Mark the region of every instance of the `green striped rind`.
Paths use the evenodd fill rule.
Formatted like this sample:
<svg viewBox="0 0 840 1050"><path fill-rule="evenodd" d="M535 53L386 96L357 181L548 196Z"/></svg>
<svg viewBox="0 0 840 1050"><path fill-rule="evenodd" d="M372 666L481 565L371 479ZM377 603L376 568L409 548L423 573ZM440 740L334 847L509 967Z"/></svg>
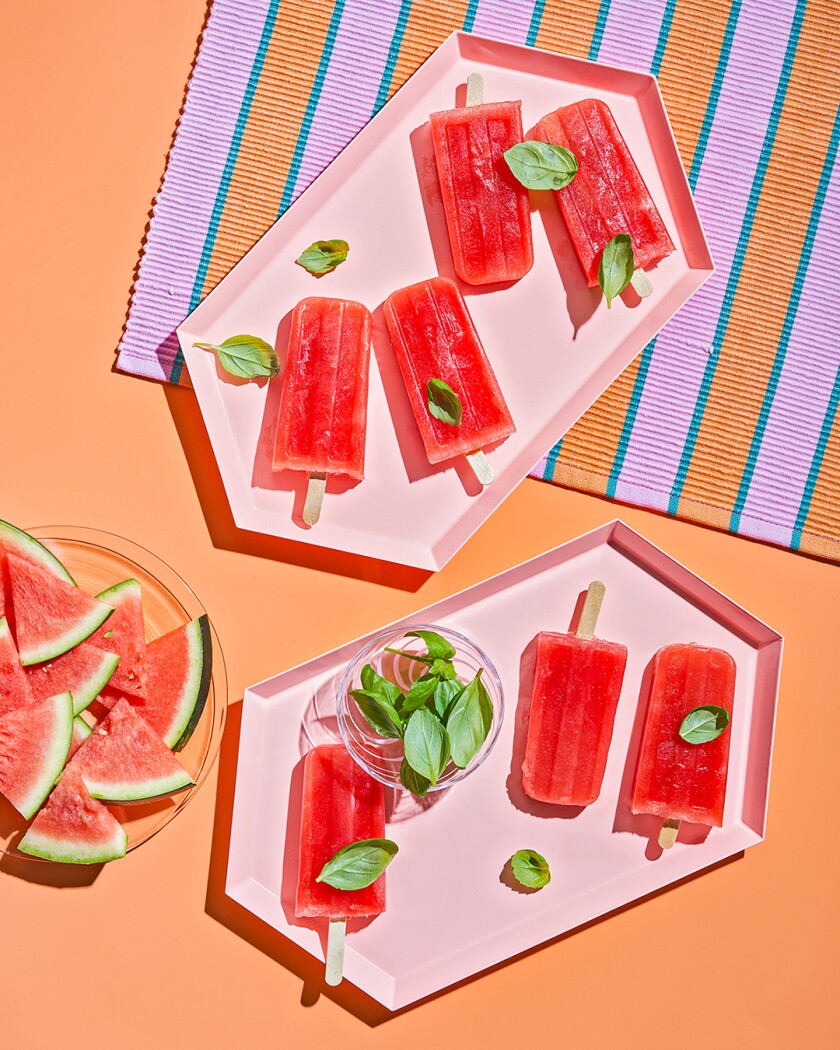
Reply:
<svg viewBox="0 0 840 1050"><path fill-rule="evenodd" d="M86 618L77 622L63 634L43 642L39 647L28 647L19 650L21 664L27 666L45 662L64 654L86 639L97 630L114 610L103 603L99 603Z"/></svg>
<svg viewBox="0 0 840 1050"><path fill-rule="evenodd" d="M4 547L18 553L25 558L38 563L58 577L75 586L75 581L57 557L53 554L42 544L27 533L5 521L0 520L0 547Z"/></svg>
<svg viewBox="0 0 840 1050"><path fill-rule="evenodd" d="M194 784L193 780L184 768L165 776L159 776L143 781L120 782L114 781L108 783L98 782L82 772L85 784L91 796L101 801L116 803L144 802L170 795Z"/></svg>
<svg viewBox="0 0 840 1050"><path fill-rule="evenodd" d="M52 861L67 863L88 864L103 863L124 857L127 849L127 833L115 818L112 839L104 843L91 844L77 839L59 838L44 835L30 828L16 848L29 855Z"/></svg>
<svg viewBox="0 0 840 1050"><path fill-rule="evenodd" d="M87 739L92 732L92 727L86 722L84 718L76 716L74 719L73 727L75 732L78 733L83 741Z"/></svg>
<svg viewBox="0 0 840 1050"><path fill-rule="evenodd" d="M0 619L0 638L8 636L11 634L7 619L4 615Z"/></svg>
<svg viewBox="0 0 840 1050"><path fill-rule="evenodd" d="M117 599L117 605L126 591L141 591L141 585L139 581L133 578L129 578L110 587L95 597L106 604L112 605L111 599Z"/></svg>
<svg viewBox="0 0 840 1050"><path fill-rule="evenodd" d="M175 751L182 750L191 736L203 712L209 692L212 676L212 642L207 614L204 614L188 625L187 632L189 643L189 670L175 718L170 729L164 737L164 742Z"/></svg>
<svg viewBox="0 0 840 1050"><path fill-rule="evenodd" d="M73 721L73 706L71 693L64 693L53 697L44 702L52 705L54 710L54 721L50 735L49 748L41 769L39 779L33 783L27 796L22 800L17 808L26 819L32 818L41 806L65 766L71 745Z"/></svg>
<svg viewBox="0 0 840 1050"><path fill-rule="evenodd" d="M96 698L112 676L120 660L118 655L102 651L102 657L99 666L92 676L85 682L78 686L73 694L74 715L79 715ZM90 650L96 646L90 646Z"/></svg>

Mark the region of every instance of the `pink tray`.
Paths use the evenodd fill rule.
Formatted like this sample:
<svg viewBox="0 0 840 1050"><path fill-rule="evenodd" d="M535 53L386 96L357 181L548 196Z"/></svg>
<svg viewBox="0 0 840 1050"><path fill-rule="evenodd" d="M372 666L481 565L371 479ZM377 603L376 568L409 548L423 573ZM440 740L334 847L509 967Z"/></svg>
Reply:
<svg viewBox="0 0 840 1050"><path fill-rule="evenodd" d="M782 637L619 521L613 522L398 622L440 623L468 634L494 660L506 692L507 715L498 742L484 764L464 782L421 803L406 795L392 800L388 834L401 848L388 873L388 911L363 929L348 934L345 977L390 1009L402 1007L761 841L764 834L776 701L782 650ZM226 893L280 932L321 959L323 931L293 917L298 848L302 756L316 743L337 740L334 691L343 668L372 634L247 689L245 696ZM726 648L738 664L725 825L721 830L683 824L677 845L664 855L655 844L660 821L630 814L628 801L648 687L650 659L661 645L680 639ZM572 819L557 816L557 807L534 803L523 795L519 776L533 672L533 639L541 629L567 629L578 594L596 577L607 584L598 635L627 644L629 656L601 798ZM552 883L537 894L519 893L499 878L513 851L528 847L545 854L552 866Z"/></svg>
<svg viewBox="0 0 840 1050"><path fill-rule="evenodd" d="M711 274L712 263L656 82L650 76L457 32L449 38L180 327L178 334L238 527L428 569L441 568L525 475ZM679 249L652 273L656 293L644 302L616 302L608 312L599 291L586 288L552 194L534 194L535 268L512 287L462 288L517 425L518 433L490 454L497 481L481 492L466 466L428 465L383 322L381 304L391 291L437 273L454 277L427 124L429 112L455 105L456 91L473 69L485 75L486 98L521 98L526 129L552 108L593 94L608 101ZM288 472L273 475L269 458L279 397L279 378L266 386L222 379L211 354L192 348L195 341L217 342L244 331L275 342L282 356L288 339L289 313L297 301L312 294L359 299L375 312L375 362L371 363L366 479L354 487L330 483L320 524L307 531L300 521L305 478ZM342 237L350 243L350 258L332 274L316 280L293 262L312 240Z"/></svg>

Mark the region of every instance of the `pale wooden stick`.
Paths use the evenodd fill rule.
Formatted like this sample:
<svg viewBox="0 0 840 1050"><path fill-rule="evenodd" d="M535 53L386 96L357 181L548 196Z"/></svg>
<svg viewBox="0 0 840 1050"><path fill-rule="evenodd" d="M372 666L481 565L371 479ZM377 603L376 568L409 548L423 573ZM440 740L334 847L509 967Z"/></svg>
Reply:
<svg viewBox="0 0 840 1050"><path fill-rule="evenodd" d="M330 919L329 923L325 967L325 981L328 986L337 986L343 981L343 968L346 928L346 918Z"/></svg>
<svg viewBox="0 0 840 1050"><path fill-rule="evenodd" d="M668 818L664 820L658 838L658 844L664 850L672 848L676 842L681 822L679 819Z"/></svg>
<svg viewBox="0 0 840 1050"><path fill-rule="evenodd" d="M319 521L326 484L326 473L310 473L308 480L307 492L303 512L303 520L310 527L315 525Z"/></svg>
<svg viewBox="0 0 840 1050"><path fill-rule="evenodd" d="M478 481L484 486L490 485L495 480L495 474L483 451L479 450L474 452L466 454L466 458Z"/></svg>
<svg viewBox="0 0 840 1050"><path fill-rule="evenodd" d="M589 586L576 633L579 638L589 639L593 637L597 621L605 593L605 585L600 581L592 581Z"/></svg>
<svg viewBox="0 0 840 1050"><path fill-rule="evenodd" d="M647 275L643 270L634 270L630 283L634 289L641 298L645 298L651 295L653 291L653 287L650 280Z"/></svg>
<svg viewBox="0 0 840 1050"><path fill-rule="evenodd" d="M470 73L467 79L466 106L480 105L483 103L484 87L484 79L482 75L477 73Z"/></svg>

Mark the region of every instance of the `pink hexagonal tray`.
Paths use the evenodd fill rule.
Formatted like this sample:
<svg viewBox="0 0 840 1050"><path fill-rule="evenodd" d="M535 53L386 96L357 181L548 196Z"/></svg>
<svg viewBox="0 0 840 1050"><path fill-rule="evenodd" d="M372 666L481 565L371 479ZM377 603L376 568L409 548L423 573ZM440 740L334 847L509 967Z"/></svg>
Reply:
<svg viewBox="0 0 840 1050"><path fill-rule="evenodd" d="M462 33L452 35L183 323L178 334L238 527L428 569L441 568L546 452L712 273L712 263L655 78L650 76ZM608 101L679 249L652 272L655 293L646 301L619 301L608 311L600 292L586 287L551 193L534 194L535 263L531 272L514 286L461 287L519 429L490 455L497 481L481 491L464 463L431 467L426 459L383 321L381 304L391 291L438 273L454 276L428 129L428 113L455 105L471 70L484 74L486 99L522 98L525 129L557 106L594 94ZM359 299L373 310L375 322L365 480L354 487L330 482L320 523L307 531L300 518L306 477L271 471L270 457L280 389L280 377L266 385L225 380L210 353L193 348L194 341L218 342L244 331L276 343L281 359L287 343L290 311L300 299L314 294ZM340 237L350 242L349 260L318 281L293 262L312 240Z"/></svg>
<svg viewBox="0 0 840 1050"><path fill-rule="evenodd" d="M364 928L348 934L345 977L390 1009L397 1009L760 842L764 834L776 702L782 650L782 637L622 523L613 522L399 621L444 624L468 635L487 652L499 671L506 695L506 719L496 746L482 766L461 783L420 803L408 794L390 798L388 832L401 849L387 875L387 911ZM248 689L245 695L226 893L281 933L322 959L325 931L294 916L303 756L314 744L337 740L335 706L337 682L347 662L373 635L368 635ZM631 815L628 802L650 681L650 661L658 648L672 641L694 641L726 649L738 664L728 787L723 829L683 825L675 848L663 854L656 844L660 821ZM594 578L606 582L606 595L597 635L627 644L629 656L601 797L575 816L557 807L532 802L522 793L520 775L533 673L534 638L541 629L567 630L578 596ZM502 874L506 860L519 848L534 848L549 859L553 879L545 889L528 895L512 888Z"/></svg>

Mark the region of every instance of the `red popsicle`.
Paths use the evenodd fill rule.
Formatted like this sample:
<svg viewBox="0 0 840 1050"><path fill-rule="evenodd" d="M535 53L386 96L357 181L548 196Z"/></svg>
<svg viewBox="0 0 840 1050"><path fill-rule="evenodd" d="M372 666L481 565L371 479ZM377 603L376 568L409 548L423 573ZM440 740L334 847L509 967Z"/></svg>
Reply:
<svg viewBox="0 0 840 1050"><path fill-rule="evenodd" d="M568 148L578 159L578 170L570 184L555 193L577 256L590 286L597 285L601 255L608 242L620 232L631 236L636 271L645 271L674 251L674 244L607 104L597 99L586 99L549 113L537 124L535 137L539 140Z"/></svg>

